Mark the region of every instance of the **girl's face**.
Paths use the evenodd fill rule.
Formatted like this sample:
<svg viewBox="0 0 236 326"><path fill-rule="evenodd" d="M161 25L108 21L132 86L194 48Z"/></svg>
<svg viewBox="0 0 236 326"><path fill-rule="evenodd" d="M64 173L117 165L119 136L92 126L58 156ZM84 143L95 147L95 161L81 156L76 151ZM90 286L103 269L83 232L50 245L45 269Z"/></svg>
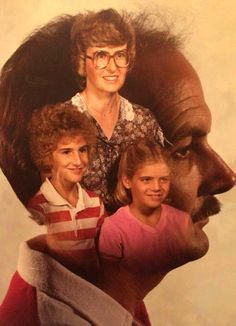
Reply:
<svg viewBox="0 0 236 326"><path fill-rule="evenodd" d="M123 178L123 183L125 187L131 191L132 197L132 205L142 208L148 208L154 209L158 208L161 204L166 198L168 194L170 186L170 170L164 161L159 161L161 162L152 163L139 167L136 171L133 177L129 180L126 175Z"/></svg>
<svg viewBox="0 0 236 326"><path fill-rule="evenodd" d="M86 54L85 68L86 76L86 89L94 92L105 93L113 93L118 92L125 82L126 76L128 70L128 66L124 67L126 58L127 48L127 44L120 46L109 46L101 47L93 46L88 48ZM102 64L107 61L107 65ZM120 64L123 67L119 67Z"/></svg>

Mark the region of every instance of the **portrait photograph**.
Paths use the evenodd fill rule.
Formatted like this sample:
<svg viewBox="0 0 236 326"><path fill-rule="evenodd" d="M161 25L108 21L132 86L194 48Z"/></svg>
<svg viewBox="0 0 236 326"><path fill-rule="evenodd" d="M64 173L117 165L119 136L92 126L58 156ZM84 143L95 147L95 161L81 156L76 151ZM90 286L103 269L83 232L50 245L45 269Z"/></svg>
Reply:
<svg viewBox="0 0 236 326"><path fill-rule="evenodd" d="M219 326L231 326L235 325L236 275L235 237L236 229L236 87L236 46L236 3L232 0L223 1L137 0L79 0L19 0L7 2L0 0L0 42L1 46L0 65L0 259L1 276L0 289L0 325L88 325Z"/></svg>

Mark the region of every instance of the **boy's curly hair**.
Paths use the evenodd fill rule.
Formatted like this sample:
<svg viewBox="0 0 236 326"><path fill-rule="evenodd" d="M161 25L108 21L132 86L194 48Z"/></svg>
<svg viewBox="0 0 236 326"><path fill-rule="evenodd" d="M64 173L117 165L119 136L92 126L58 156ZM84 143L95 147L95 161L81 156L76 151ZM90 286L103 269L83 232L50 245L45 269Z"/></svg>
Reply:
<svg viewBox="0 0 236 326"><path fill-rule="evenodd" d="M47 105L34 112L28 126L28 132L30 152L33 161L40 171L48 171L50 168L50 159L53 152L56 148L59 140L64 136L69 137L82 136L87 144L89 149L89 156L91 159L91 151L96 141L94 128L88 117L82 113L69 102L61 103Z"/></svg>

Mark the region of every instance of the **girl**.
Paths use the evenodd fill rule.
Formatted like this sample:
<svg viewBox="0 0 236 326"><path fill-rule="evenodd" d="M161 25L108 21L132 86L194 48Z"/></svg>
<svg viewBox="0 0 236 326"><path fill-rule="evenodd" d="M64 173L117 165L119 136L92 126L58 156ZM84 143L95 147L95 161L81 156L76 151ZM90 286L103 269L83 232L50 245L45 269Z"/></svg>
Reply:
<svg viewBox="0 0 236 326"><path fill-rule="evenodd" d="M99 249L102 260L107 260L114 261L124 268L133 273L140 273L147 272L152 273L158 270L164 270L167 272L175 264L179 264L186 255L182 256L186 247L189 231L191 231L189 215L164 203L167 197L169 191L171 179L171 170L170 170L167 157L159 145L156 145L147 140L141 140L128 147L122 155L119 166L118 179L115 195L117 200L125 206L120 208L115 214L109 217L102 226L99 242Z"/></svg>

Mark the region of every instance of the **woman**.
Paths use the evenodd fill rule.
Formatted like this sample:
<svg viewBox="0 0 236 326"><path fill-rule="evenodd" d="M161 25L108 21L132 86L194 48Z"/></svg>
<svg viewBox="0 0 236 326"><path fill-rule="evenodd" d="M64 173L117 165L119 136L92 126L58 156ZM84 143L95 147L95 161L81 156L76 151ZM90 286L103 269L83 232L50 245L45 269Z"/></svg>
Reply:
<svg viewBox="0 0 236 326"><path fill-rule="evenodd" d="M71 98L71 102L82 112L86 113L92 120L96 128L96 132L98 141L97 148L97 156L90 166L83 180L84 186L89 189L98 192L103 199L109 212L115 209L113 198L113 192L116 184L117 164L122 150L136 139L146 137L155 142L163 144L163 135L160 128L152 114L149 110L137 105L131 103L119 95L119 91L125 81L127 73L131 69L135 59L135 35L133 27L125 15L121 15L116 11L112 9L107 9L97 13L93 12L83 15L79 15L73 24L71 32L72 50L72 60L74 64L74 68L84 83L84 89Z"/></svg>

